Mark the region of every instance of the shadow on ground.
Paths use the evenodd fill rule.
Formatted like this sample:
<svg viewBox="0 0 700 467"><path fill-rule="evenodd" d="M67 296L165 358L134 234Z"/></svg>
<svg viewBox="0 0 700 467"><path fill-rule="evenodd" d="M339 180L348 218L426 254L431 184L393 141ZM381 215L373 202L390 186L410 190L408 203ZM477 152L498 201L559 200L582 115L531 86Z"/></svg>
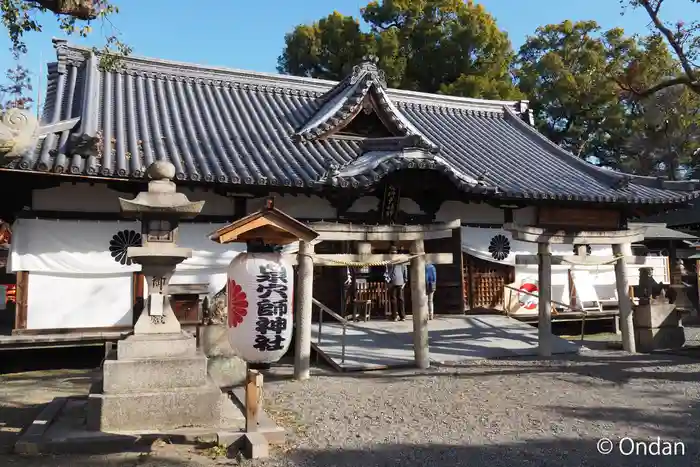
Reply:
<svg viewBox="0 0 700 467"><path fill-rule="evenodd" d="M7 406L0 399L0 455L12 452L13 447L23 429L37 417L43 408L45 404L35 404L12 406Z"/></svg>
<svg viewBox="0 0 700 467"><path fill-rule="evenodd" d="M485 465L498 466L577 467L613 465L617 467L653 467L697 465L698 445L685 445L685 453L678 447L675 456L657 456L633 452L630 456L615 452L605 456L597 451L597 440L580 440L525 440L516 444L476 446L456 446L436 444L428 445L379 445L372 449L358 450L334 450L322 451L298 450L291 454L292 465L308 467L314 466L353 467L361 466L386 467L438 466L443 467L480 467ZM630 448L623 443L625 453Z"/></svg>
<svg viewBox="0 0 700 467"><path fill-rule="evenodd" d="M539 374L568 374L594 378L621 385L638 379L662 382L698 382L698 377L695 371L683 371L684 365L697 365L700 358L700 350L696 355L659 353L651 354L628 354L620 352L610 352L601 355L571 354L557 355L544 360L538 357L513 357L489 359L489 363L486 367L479 361L452 364L432 365L432 369L424 370L382 370L359 372L350 371L346 372L329 371L324 367L315 368L314 377L321 377L359 379L398 379L421 378L433 376L447 376L470 379L485 376L497 376ZM288 380L292 378L290 370L284 371L280 367L266 373L265 381L270 382Z"/></svg>

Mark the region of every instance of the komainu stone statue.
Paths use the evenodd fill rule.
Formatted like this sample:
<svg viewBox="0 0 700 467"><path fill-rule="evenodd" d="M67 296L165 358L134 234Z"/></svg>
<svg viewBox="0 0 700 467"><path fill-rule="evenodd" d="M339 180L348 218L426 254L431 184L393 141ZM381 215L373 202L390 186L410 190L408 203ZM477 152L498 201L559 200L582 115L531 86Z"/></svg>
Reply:
<svg viewBox="0 0 700 467"><path fill-rule="evenodd" d="M221 290L211 297L211 299L207 299L204 309L204 325L226 325L228 316L227 302L227 288L225 285Z"/></svg>
<svg viewBox="0 0 700 467"><path fill-rule="evenodd" d="M39 125L38 121L31 111L17 108L10 108L2 113L0 117L0 155L6 158L15 158L31 148L35 141L35 136Z"/></svg>

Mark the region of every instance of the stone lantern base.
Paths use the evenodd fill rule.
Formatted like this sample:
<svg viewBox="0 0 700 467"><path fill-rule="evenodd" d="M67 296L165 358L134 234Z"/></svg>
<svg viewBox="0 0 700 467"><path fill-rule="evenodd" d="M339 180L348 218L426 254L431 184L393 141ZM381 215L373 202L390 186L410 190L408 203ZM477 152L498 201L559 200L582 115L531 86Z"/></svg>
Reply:
<svg viewBox="0 0 700 467"><path fill-rule="evenodd" d="M111 351L103 363L102 379L97 390L89 395L87 413L87 426L88 430L109 431L164 430L185 427L203 427L218 426L222 418L222 412L227 402L227 398L207 375L207 358L197 350L195 338L185 333L133 335L118 343L116 351Z"/></svg>
<svg viewBox="0 0 700 467"><path fill-rule="evenodd" d="M676 308L676 304L662 303L650 303L638 305L635 309L633 317L636 344L638 352L650 352L661 349L675 349L682 348L685 343L685 333L680 321L680 314Z"/></svg>

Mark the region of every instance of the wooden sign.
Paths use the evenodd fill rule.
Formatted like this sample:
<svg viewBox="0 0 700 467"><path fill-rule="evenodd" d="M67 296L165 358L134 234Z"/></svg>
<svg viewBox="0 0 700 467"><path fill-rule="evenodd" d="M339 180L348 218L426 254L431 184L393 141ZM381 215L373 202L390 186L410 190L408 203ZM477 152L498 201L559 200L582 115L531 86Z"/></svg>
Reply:
<svg viewBox="0 0 700 467"><path fill-rule="evenodd" d="M609 230L619 230L621 223L621 211L601 209L579 208L541 207L538 210L538 227L550 227L562 229Z"/></svg>

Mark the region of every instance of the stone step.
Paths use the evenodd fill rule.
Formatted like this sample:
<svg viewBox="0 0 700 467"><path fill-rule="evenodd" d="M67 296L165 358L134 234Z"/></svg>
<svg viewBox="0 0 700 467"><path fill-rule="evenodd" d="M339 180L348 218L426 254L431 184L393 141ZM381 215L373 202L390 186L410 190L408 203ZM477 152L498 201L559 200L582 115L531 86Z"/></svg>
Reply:
<svg viewBox="0 0 700 467"><path fill-rule="evenodd" d="M201 387L207 384L207 359L202 353L189 356L140 359L106 359L103 363L103 380L102 391L107 394L140 392L149 391L165 391L180 388Z"/></svg>
<svg viewBox="0 0 700 467"><path fill-rule="evenodd" d="M113 394L90 394L88 398L87 429L95 431L165 430L186 427L201 427L218 426L221 422L221 407L222 403L221 390L210 380L205 386L196 388L179 388L164 392L148 392Z"/></svg>
<svg viewBox="0 0 700 467"><path fill-rule="evenodd" d="M172 357L191 355L196 354L196 338L185 333L175 333L173 334L154 334L132 335L119 342L117 346L117 356L118 360L125 359Z"/></svg>

